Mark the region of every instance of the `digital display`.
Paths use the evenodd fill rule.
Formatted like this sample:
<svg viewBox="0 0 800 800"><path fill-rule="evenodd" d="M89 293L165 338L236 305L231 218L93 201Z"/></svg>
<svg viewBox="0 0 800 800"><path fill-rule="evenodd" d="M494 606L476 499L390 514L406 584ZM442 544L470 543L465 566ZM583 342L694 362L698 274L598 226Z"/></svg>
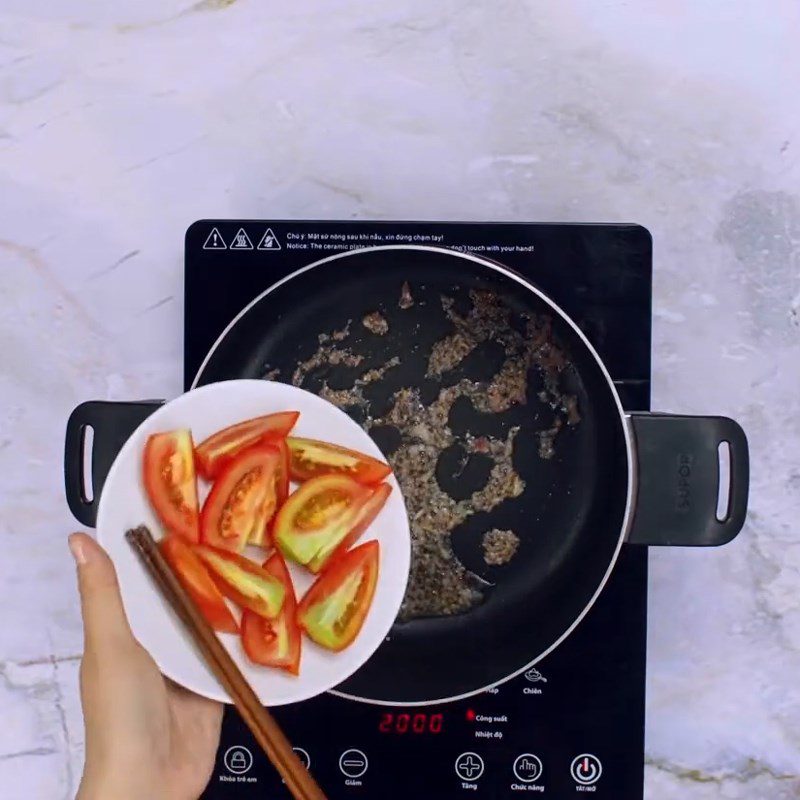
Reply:
<svg viewBox="0 0 800 800"><path fill-rule="evenodd" d="M381 715L379 726L379 731L383 733L406 734L438 734L442 732L443 726L443 713L432 714L422 713L394 713L386 712Z"/></svg>

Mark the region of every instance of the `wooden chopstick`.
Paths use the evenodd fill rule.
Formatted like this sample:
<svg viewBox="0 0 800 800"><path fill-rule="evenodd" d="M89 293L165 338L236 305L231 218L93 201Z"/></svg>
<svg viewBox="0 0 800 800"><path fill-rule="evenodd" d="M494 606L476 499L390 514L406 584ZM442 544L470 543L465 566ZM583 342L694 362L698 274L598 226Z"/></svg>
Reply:
<svg viewBox="0 0 800 800"><path fill-rule="evenodd" d="M126 532L125 536L160 589L164 597L184 624L209 667L226 690L257 741L279 773L295 800L326 800L326 796L300 760L280 727L262 703L240 670L181 584L164 558L148 529L144 525Z"/></svg>

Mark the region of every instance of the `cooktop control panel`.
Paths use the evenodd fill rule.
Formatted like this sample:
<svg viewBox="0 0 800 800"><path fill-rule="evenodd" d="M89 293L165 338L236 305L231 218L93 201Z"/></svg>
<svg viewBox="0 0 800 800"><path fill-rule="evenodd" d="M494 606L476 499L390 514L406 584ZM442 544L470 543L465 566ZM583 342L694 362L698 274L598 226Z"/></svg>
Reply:
<svg viewBox="0 0 800 800"><path fill-rule="evenodd" d="M645 612L644 597L632 603L626 576L641 569L641 552L623 553L617 581L612 580L590 614L564 646L521 675L480 695L440 705L417 707L386 707L369 705L331 695L273 711L301 757L330 798L470 798L514 798L530 793L547 798L580 797L584 792L595 798L642 798L643 771L643 661L624 636L637 629ZM291 797L237 714L226 715L224 738L207 798L287 798Z"/></svg>
<svg viewBox="0 0 800 800"><path fill-rule="evenodd" d="M330 800L361 798L401 799L514 798L530 794L547 798L591 797L636 800L643 797L647 548L624 547L612 576L594 606L568 639L532 668L479 695L435 705L406 707L376 706L331 694L272 711ZM387 244L426 244L472 252L503 262L541 287L579 323L607 365L626 409L649 409L650 373L651 247L649 234L639 226L502 223L370 222L295 222L276 220L204 220L193 224L187 232L185 262L185 385L189 387L203 358L227 324L250 301L275 282L313 261L350 249ZM208 800L291 797L235 710L227 709L214 771L204 797Z"/></svg>

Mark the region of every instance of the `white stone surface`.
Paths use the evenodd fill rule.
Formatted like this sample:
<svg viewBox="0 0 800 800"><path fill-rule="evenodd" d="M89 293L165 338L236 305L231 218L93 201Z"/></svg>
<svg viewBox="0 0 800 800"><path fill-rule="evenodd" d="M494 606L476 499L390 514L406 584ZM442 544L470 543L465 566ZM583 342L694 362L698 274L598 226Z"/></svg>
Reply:
<svg viewBox="0 0 800 800"><path fill-rule="evenodd" d="M781 800L800 796L800 197L799 8L795 0L639 0L540 0L266 3L249 0L2 0L0 15L0 575L0 795L10 800L71 797L80 771L83 742L76 681L81 628L65 535L74 525L63 500L61 466L64 423L70 409L82 399L172 396L181 389L182 231L199 217L636 221L650 228L655 240L654 400L660 409L727 413L740 419L750 435L753 460L751 519L743 536L722 551L653 551L651 561L646 798Z"/></svg>

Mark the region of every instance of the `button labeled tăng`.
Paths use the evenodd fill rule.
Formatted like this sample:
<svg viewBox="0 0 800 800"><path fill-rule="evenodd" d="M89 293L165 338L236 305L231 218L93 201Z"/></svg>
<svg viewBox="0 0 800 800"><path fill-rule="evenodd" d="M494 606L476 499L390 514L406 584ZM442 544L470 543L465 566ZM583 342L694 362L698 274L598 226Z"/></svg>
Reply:
<svg viewBox="0 0 800 800"><path fill-rule="evenodd" d="M456 759L455 766L455 770L458 777L465 781L474 781L482 776L484 769L484 761L478 754L471 752L464 752Z"/></svg>

